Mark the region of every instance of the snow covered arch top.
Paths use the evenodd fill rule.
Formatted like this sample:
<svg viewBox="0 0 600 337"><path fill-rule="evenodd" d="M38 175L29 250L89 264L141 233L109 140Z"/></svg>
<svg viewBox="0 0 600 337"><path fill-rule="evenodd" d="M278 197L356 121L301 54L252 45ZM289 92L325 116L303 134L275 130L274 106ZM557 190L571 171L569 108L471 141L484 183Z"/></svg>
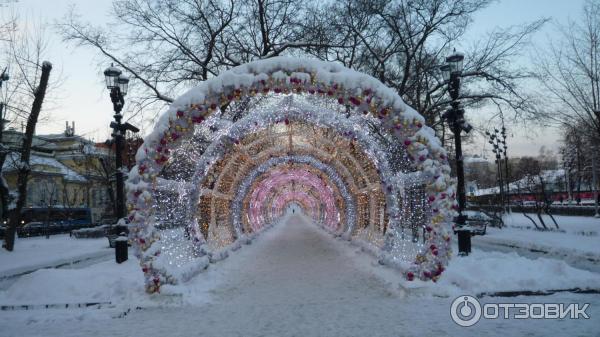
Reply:
<svg viewBox="0 0 600 337"><path fill-rule="evenodd" d="M202 123L207 117L233 101L249 96L280 94L308 94L335 100L347 107L350 112L371 115L381 120L381 125L394 135L403 146L424 180L431 215L424 226L427 232L427 241L412 263L405 263L396 254L398 241L392 240L383 252L383 260L396 265L402 269L408 279L436 280L442 272L451 254L449 244L450 238L446 228L452 219L456 205L454 188L447 162L447 153L441 146L432 129L424 125L424 118L404 103L397 93L374 78L333 63L295 58L278 57L249 63L232 69L202 83L177 99L160 118L154 129L146 138L136 157L137 164L130 172L127 184L129 217L132 239L146 279L147 292L155 292L164 283L174 283L188 275L201 263L193 260L179 265L183 271L177 273L169 269L169 256L162 254L160 240L164 235L155 228L154 216L155 190L158 175L169 160L172 151L181 145L182 140L192 136L195 124ZM390 228L389 234L399 239L401 235Z"/></svg>

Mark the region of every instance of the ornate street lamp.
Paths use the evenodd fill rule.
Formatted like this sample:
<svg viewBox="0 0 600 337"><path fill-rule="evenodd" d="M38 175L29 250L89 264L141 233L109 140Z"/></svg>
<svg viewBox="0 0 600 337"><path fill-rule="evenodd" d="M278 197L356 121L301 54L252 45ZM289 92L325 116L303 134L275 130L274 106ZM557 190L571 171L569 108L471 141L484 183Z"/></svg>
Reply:
<svg viewBox="0 0 600 337"><path fill-rule="evenodd" d="M4 123L9 121L4 118L5 114L5 103L0 101L0 144L2 144L2 135L4 128ZM9 79L8 69L6 66L0 75L0 90L2 87L2 85L4 81L8 81Z"/></svg>
<svg viewBox="0 0 600 337"><path fill-rule="evenodd" d="M5 123L9 121L4 118L5 114L4 107L4 102L0 101L0 152L5 151L5 150L2 144L3 144L3 132ZM0 75L0 89L2 88L2 84L4 81L8 81L9 79L8 69L4 67L4 69ZM7 214L3 214L1 208L0 210L0 219L1 221L2 219L5 225L7 223L4 220L7 216Z"/></svg>
<svg viewBox="0 0 600 337"><path fill-rule="evenodd" d="M457 182L458 208L458 215L455 219L457 229L459 249L459 255L468 255L471 250L471 232L465 227L467 218L463 213L466 207L466 198L464 178L464 167L462 149L461 132L464 131L467 133L471 131L472 126L464 120L464 109L462 109L458 100L460 89L460 79L462 75L464 55L460 53L456 53L446 58L446 63L441 69L444 79L448 84L448 91L452 100L450 109L445 112L442 117L447 120L454 134Z"/></svg>
<svg viewBox="0 0 600 337"><path fill-rule="evenodd" d="M128 89L129 78L122 74L121 70L112 65L104 71L106 86L110 91L110 97L113 104L114 116L115 121L110 123L110 127L114 130L112 134L116 155L115 161L116 165L116 216L120 223L125 216L124 192L123 171L122 173L123 160L122 155L123 141L126 131L139 132L137 128L128 123L122 124L122 116L121 112L124 105L124 97L126 96ZM127 227L116 226L115 230L116 234L127 231Z"/></svg>

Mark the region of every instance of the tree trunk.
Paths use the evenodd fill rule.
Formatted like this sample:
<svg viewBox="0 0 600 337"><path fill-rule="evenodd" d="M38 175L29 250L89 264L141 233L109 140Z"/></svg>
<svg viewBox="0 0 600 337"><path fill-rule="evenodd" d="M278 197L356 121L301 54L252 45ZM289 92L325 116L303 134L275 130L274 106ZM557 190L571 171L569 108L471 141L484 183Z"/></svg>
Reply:
<svg viewBox="0 0 600 337"><path fill-rule="evenodd" d="M548 230L548 228L545 224L545 223L542 218L541 214L541 210L542 209L538 208L536 209L536 213L541 225L543 226L544 230Z"/></svg>
<svg viewBox="0 0 600 337"><path fill-rule="evenodd" d="M8 215L8 199L9 193L8 186L4 185L4 181L0 181L0 221L4 220ZM7 153L0 153L0 180L2 180L2 168L4 163L6 159Z"/></svg>
<svg viewBox="0 0 600 337"><path fill-rule="evenodd" d="M555 225L556 229L560 229L558 224L556 220L552 214L551 214L549 209L546 209L545 212L552 220Z"/></svg>
<svg viewBox="0 0 600 337"><path fill-rule="evenodd" d="M34 99L27 123L26 130L21 149L21 153L18 171L17 185L18 195L15 209L10 219L5 235L5 248L9 251L13 251L17 225L21 222L21 212L25 204L27 189L27 181L29 177L30 167L29 163L30 159L31 148L33 137L35 133L35 129L45 96L48 85L48 81L52 66L50 62L44 61L42 65L42 70L39 84L34 93Z"/></svg>
<svg viewBox="0 0 600 337"><path fill-rule="evenodd" d="M105 175L105 180L106 190L108 194L111 206L113 216L117 217L116 216L116 203L114 193L112 186L112 183L110 179L111 173L107 164L104 160L100 158L100 162Z"/></svg>
<svg viewBox="0 0 600 337"><path fill-rule="evenodd" d="M536 228L536 229L541 230L542 228L537 225L537 224L534 220L534 219L529 216L524 212L526 211L523 211L522 214L532 222Z"/></svg>

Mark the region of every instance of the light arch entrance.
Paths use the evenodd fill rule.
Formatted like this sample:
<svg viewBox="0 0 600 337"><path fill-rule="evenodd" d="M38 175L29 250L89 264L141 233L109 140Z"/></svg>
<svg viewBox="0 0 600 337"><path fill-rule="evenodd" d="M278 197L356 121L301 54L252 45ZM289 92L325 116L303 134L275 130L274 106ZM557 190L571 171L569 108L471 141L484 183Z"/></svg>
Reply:
<svg viewBox="0 0 600 337"><path fill-rule="evenodd" d="M313 96L328 100L332 100L345 107L344 112L337 117L344 118L352 114L369 116L379 121L381 129L393 136L403 148L423 183L423 189L430 214L421 226L428 234L411 262L400 254L404 233L397 225L390 226L386 233L390 238L380 250L381 260L399 267L408 279L436 280L442 272L451 254L449 244L450 238L446 227L451 223L455 208L454 189L447 160L447 154L431 129L424 125L424 118L405 104L395 92L370 76L345 68L337 64L312 60L280 57L270 59L252 62L232 69L202 83L177 99L161 117L136 155L137 164L131 171L127 182L130 234L146 278L146 288L148 292L158 291L161 285L167 283L173 284L184 280L206 266L207 258L200 235L191 235L193 253L184 260L175 259L183 252L165 252L165 243L171 234L161 229L162 224L157 221L157 209L162 197L160 186L173 185L194 189L193 181L180 181L175 179L165 184L161 175L167 165L178 160L171 155L185 142L194 136L195 127L231 104L246 97L288 95ZM400 192L405 187L393 185L394 180L382 182L383 190L387 197ZM401 215L400 210L388 210L392 225ZM240 243L232 243L232 249L237 249ZM180 193L176 196L180 199L186 198Z"/></svg>

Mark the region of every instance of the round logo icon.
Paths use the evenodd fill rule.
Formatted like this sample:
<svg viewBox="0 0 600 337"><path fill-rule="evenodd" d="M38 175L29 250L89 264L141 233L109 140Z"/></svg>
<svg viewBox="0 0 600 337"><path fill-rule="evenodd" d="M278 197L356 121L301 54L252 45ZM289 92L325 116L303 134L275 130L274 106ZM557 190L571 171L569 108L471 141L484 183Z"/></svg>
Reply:
<svg viewBox="0 0 600 337"><path fill-rule="evenodd" d="M461 326L466 327L472 326L478 322L481 317L482 313L482 309L480 304L477 299L471 296L467 295L457 297L452 303L451 308L451 316L454 322Z"/></svg>

